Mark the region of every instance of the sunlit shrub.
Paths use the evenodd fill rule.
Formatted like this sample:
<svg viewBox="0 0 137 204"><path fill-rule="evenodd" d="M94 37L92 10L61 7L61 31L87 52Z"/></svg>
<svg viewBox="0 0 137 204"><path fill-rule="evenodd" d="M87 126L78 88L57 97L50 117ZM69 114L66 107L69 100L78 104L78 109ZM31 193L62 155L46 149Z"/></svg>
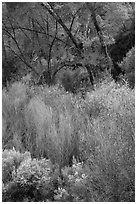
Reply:
<svg viewBox="0 0 137 204"><path fill-rule="evenodd" d="M16 172L18 167L20 166L21 162L25 160L30 157L30 154L27 152L23 154L19 153L21 152L17 152L14 150L4 150L2 153L2 179L3 183L5 183L9 182L13 180L13 173Z"/></svg>
<svg viewBox="0 0 137 204"><path fill-rule="evenodd" d="M51 107L50 104L46 105L47 101L45 99L45 102L41 99L37 97L33 98L28 105L25 111L25 120L27 124L27 128L28 130L26 138L26 143L27 147L30 151L34 157L38 157L45 156L53 161L58 163L62 166L65 165L69 165L70 160L73 155L78 156L79 139L80 135L79 130L80 132L80 120L81 119L77 118L78 114L71 103L66 96L62 96L61 100L57 99L51 102Z"/></svg>
<svg viewBox="0 0 137 204"><path fill-rule="evenodd" d="M71 94L70 95L65 93L64 90L60 90L56 87L46 88L48 87L36 87L32 90L30 90L34 87L31 87L29 92L27 86L23 84L22 85L17 83L13 85L9 91L3 91L3 148L10 148L15 147L16 150L24 151L29 150L33 157L39 157L43 156L47 158L51 158L53 162L57 162L61 165L68 165L73 155L77 156L79 143L81 120L78 112L75 107L75 103ZM18 87L20 87L21 93L16 93L13 99L13 90L18 90Z"/></svg>
<svg viewBox="0 0 137 204"><path fill-rule="evenodd" d="M37 159L32 160L31 157L29 157L24 159L20 164L16 170L16 172L14 172L12 181L10 181L4 186L3 187L3 201L15 202L20 201L37 201L45 201L49 199L52 200L52 195L55 189L53 181L54 181L53 176L53 166L49 160L42 159L40 160L35 160Z"/></svg>
<svg viewBox="0 0 137 204"><path fill-rule="evenodd" d="M91 172L93 179L93 188L98 189L102 195L102 200L105 194L105 198L109 197L110 201L126 201L134 200L134 196L135 168L135 98L134 91L125 86L119 87L114 84L108 85L103 85L95 90L96 91L88 94L83 108L85 112L90 118L92 125L92 134L89 134L85 142L84 148L85 150L85 154L89 155L90 160L87 156L88 166L91 166Z"/></svg>
<svg viewBox="0 0 137 204"><path fill-rule="evenodd" d="M93 200L93 195L88 188L87 183L89 182L87 182L89 178L87 173L88 173L84 167L83 163L77 163L74 159L72 167L65 167L62 171L63 176L64 180L64 185L56 190L55 193L54 199L59 202L59 201L63 202L61 201L67 202L65 201L74 202L82 202L82 201L86 202L91 201L91 202L95 200Z"/></svg>

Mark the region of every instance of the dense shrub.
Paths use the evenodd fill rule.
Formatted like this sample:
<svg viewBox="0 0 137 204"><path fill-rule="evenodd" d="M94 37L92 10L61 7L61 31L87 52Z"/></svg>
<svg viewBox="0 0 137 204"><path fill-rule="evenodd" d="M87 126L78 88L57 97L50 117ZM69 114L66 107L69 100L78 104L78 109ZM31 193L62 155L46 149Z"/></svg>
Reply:
<svg viewBox="0 0 137 204"><path fill-rule="evenodd" d="M9 180L9 182L3 185L3 201L13 202L19 202L32 201L30 202L37 201L47 201L48 199L52 200L53 195L55 186L54 183L57 177L53 170L54 170L53 166L49 160L41 159L42 160L31 159L31 157L26 157L26 153L21 155L27 158L21 161L20 164L16 170L16 171L12 172L12 180ZM6 174L4 170L3 169L3 173L6 177ZM11 165L11 167L14 167L13 162ZM11 154L11 150L7 153Z"/></svg>
<svg viewBox="0 0 137 204"><path fill-rule="evenodd" d="M12 146L21 151L29 150L31 154L32 158L39 158L44 157L51 160L53 164L58 163L59 167L50 175L51 181L47 184L50 197L40 192L43 192L42 188L38 191L37 198L32 201L39 200L39 192L42 199L46 201L50 199L54 201L107 201L134 201L135 197L135 107L135 99L134 90L125 85L119 85L113 82L105 82L95 87L95 90L87 93L85 99L78 96L74 96L57 87L33 87L29 88L25 84L26 89L20 89L24 93L12 98L11 90L3 91L3 115L4 133L3 141L5 149L7 143L5 139L7 135L11 135ZM23 170L28 173L33 171L34 166L36 177L40 178L37 168L39 169L39 160L32 160L23 162L18 166L16 175L14 178L14 184L12 184L13 180L12 173L14 168L9 168L9 179L4 181L4 190L11 187L6 187L5 183L8 182L11 186L15 184L15 189L20 189L20 180ZM28 184L21 190L24 194L24 188L28 189ZM8 168L8 162L7 162L4 168ZM71 163L74 156L76 161ZM15 102L18 97L19 103ZM34 186L33 181L30 187ZM31 168L31 171L26 170Z"/></svg>
<svg viewBox="0 0 137 204"><path fill-rule="evenodd" d="M2 111L3 121L4 126L3 129L3 148L10 148L14 147L18 150L23 150L23 146L21 144L22 141L20 139L18 135L22 135L26 129L25 127L24 114L24 108L26 104L28 99L27 92L27 87L23 84L19 82L16 82L10 87L8 91L7 90L3 90L2 97L2 105L3 107ZM19 144L20 142L20 146Z"/></svg>
<svg viewBox="0 0 137 204"><path fill-rule="evenodd" d="M78 111L74 107L73 101L71 96L64 95L60 96L56 94L55 98L49 93L46 94L46 88L41 95L42 97L38 96L31 99L25 111L25 119L27 126L27 134L26 139L27 141L26 144L30 145L27 147L31 152L34 157L40 156L45 156L49 158L54 162L58 162L61 166L68 165L73 155L78 156L78 151L80 135L82 130L80 127L81 121Z"/></svg>
<svg viewBox="0 0 137 204"><path fill-rule="evenodd" d="M122 69L123 71L124 69L125 74L125 78L126 78L129 84L129 86L133 88L135 84L135 48L133 47L126 55L126 56L120 64L120 65Z"/></svg>
<svg viewBox="0 0 137 204"><path fill-rule="evenodd" d="M96 159L93 155L87 160L89 161L85 164L82 162L77 163L74 158L72 167L66 167L62 169L61 175L58 166L54 165L48 160L42 159L38 160L34 159L32 160L30 156L26 157L12 174L12 180L3 185L2 191L3 195L3 201L13 202L26 202L24 201L33 202L44 202L48 201L65 202L99 202L106 201L104 202L129 201L134 201L135 192L134 186L131 179L128 174L127 175L128 170L124 171L123 168L120 173L116 167L116 163L108 163L108 159L105 164L103 158L98 155L102 154L102 150L96 150ZM107 166L107 164L111 164L111 166ZM96 161L97 158L100 161ZM3 175L5 172L3 170ZM117 173L116 175L113 173ZM117 187L117 189L114 188Z"/></svg>
<svg viewBox="0 0 137 204"><path fill-rule="evenodd" d="M59 186L57 190L55 190L55 194L54 197L55 201L62 202L83 202L95 202L94 197L96 193L92 191L92 186L90 186L88 185L88 181L91 179L89 173L89 168L82 163L77 163L74 159L72 167L65 167L63 170L62 168L63 180L64 181L62 186Z"/></svg>
<svg viewBox="0 0 137 204"><path fill-rule="evenodd" d="M92 123L92 135L89 135L86 139L84 147L85 151L87 146L89 152L89 145L90 147L90 154L88 158L88 152L86 152L88 166L90 166L93 180L94 180L93 185L96 184L93 187L100 189L100 195L104 193L105 197L109 198L111 202L112 201L119 201L134 200L134 193L135 171L135 117L135 100L134 91L132 91L128 88L124 86L118 87L113 83L109 85L103 85L94 92L92 94L88 94L83 107L85 111L91 119Z"/></svg>
<svg viewBox="0 0 137 204"><path fill-rule="evenodd" d="M83 66L82 68L82 64L77 64L76 63L75 68L73 71L71 68L69 68L65 70L59 72L61 73L58 73L58 83L60 83L64 89L68 92L75 94L79 93L82 90L87 90L90 86L91 88L91 85L88 72L87 71Z"/></svg>
<svg viewBox="0 0 137 204"><path fill-rule="evenodd" d="M2 61L2 85L5 86L6 86L7 82L8 82L16 78L16 74L17 76L19 71L17 64L17 58L13 56L10 56L9 54L8 59L4 59L4 55Z"/></svg>
<svg viewBox="0 0 137 204"><path fill-rule="evenodd" d="M80 81L78 79L78 73L76 71L72 71L68 69L66 70L62 73L60 78L60 82L66 91L68 91L72 93L76 93L78 89L80 86Z"/></svg>
<svg viewBox="0 0 137 204"><path fill-rule="evenodd" d="M80 129L81 119L79 116L78 110L75 107L72 95L67 94L62 90L57 89L59 88L35 87L33 91L31 87L29 91L27 85L16 83L8 91L3 91L3 122L4 126L3 131L3 148L12 148L13 146L18 150L22 151L29 150L33 157L39 157L43 156L49 158L54 162L58 162L61 166L69 164L73 155L78 156L79 139L82 129ZM14 99L13 96L14 92L16 92ZM20 90L20 92L17 91Z"/></svg>
<svg viewBox="0 0 137 204"><path fill-rule="evenodd" d="M27 152L23 154L19 153L21 152L17 152L14 150L4 150L2 154L2 181L4 184L13 180L13 173L16 172L18 167L20 166L21 162L25 160L30 157L30 156L29 152Z"/></svg>

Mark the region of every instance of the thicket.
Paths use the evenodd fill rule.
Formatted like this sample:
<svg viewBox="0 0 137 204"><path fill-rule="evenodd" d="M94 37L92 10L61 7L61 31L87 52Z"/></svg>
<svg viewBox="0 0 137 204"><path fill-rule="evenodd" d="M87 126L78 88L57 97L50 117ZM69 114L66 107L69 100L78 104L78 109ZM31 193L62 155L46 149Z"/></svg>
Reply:
<svg viewBox="0 0 137 204"><path fill-rule="evenodd" d="M17 82L7 89L3 90L2 96L3 104L2 115L3 113L3 176L3 201L86 201L111 201L135 201L135 159L135 100L134 91L125 85L118 85L112 81L107 81L95 87L95 89L87 93L84 100L80 95L70 94L56 86L52 87L42 86L31 86L21 82ZM29 153L24 152L29 151Z"/></svg>
<svg viewBox="0 0 137 204"><path fill-rule="evenodd" d="M120 66L125 73L125 78L131 88L134 88L135 84L135 48L133 47L126 55L126 56L120 64Z"/></svg>
<svg viewBox="0 0 137 204"><path fill-rule="evenodd" d="M63 202L74 202L78 201L91 202L131 202L135 201L135 95L134 91L135 79L135 2L46 2L42 3L38 2L5 2L1 4L3 9L2 30L2 80L3 84L2 97L2 186L3 202L46 202L50 201Z"/></svg>

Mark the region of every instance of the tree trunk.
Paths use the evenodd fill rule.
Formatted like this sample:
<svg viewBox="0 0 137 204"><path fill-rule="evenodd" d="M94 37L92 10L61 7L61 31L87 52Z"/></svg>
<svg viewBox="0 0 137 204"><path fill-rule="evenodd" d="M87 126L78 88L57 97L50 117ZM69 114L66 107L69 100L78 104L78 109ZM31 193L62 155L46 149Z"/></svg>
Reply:
<svg viewBox="0 0 137 204"><path fill-rule="evenodd" d="M98 36L99 37L102 49L102 51L107 59L108 63L108 68L110 71L110 73L113 66L113 63L111 58L110 57L108 53L107 46L106 46L103 38L103 34L101 29L96 18L95 8L92 7L90 3L87 3L86 2L87 6L91 12L91 14L95 28L97 32Z"/></svg>
<svg viewBox="0 0 137 204"><path fill-rule="evenodd" d="M94 85L94 78L93 74L91 70L91 66L93 65L86 64L85 66L89 75L90 82L93 87Z"/></svg>

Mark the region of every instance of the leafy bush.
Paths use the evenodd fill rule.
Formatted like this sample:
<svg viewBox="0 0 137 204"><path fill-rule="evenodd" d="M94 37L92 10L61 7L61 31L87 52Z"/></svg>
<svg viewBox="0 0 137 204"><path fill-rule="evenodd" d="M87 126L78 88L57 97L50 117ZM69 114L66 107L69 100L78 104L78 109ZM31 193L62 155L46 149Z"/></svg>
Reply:
<svg viewBox="0 0 137 204"><path fill-rule="evenodd" d="M27 152L23 154L19 153L21 152L17 152L14 150L4 150L2 154L2 181L4 184L13 180L13 173L16 172L18 167L20 166L21 162L25 160L30 157L30 156L29 152Z"/></svg>
<svg viewBox="0 0 137 204"><path fill-rule="evenodd" d="M121 68L125 71L125 77L127 80L130 86L131 87L133 88L135 84L135 48L133 47L126 55L126 56L120 64Z"/></svg>
<svg viewBox="0 0 137 204"><path fill-rule="evenodd" d="M8 84L6 83L12 81L10 80L15 80L19 74L18 63L19 65L18 60L15 56L11 55L11 53L8 53L8 59L4 59L4 57L3 55L2 62L2 85L5 86Z"/></svg>
<svg viewBox="0 0 137 204"><path fill-rule="evenodd" d="M120 174L118 178L114 177L111 181L111 176L114 175L114 170L116 171L118 176L117 169L110 169L112 166L107 166L108 162L104 164L104 160L101 156L102 162L100 165L100 160L96 162L96 159L100 159L99 154L102 154L102 149L99 153L99 147L96 151L96 158L92 155L85 164L82 162L77 163L74 158L72 167L63 167L61 175L58 166L54 165L48 160L42 159L38 160L34 159L32 160L29 154L23 155L25 159L24 159L13 173L12 176L12 180L4 184L2 189L3 197L3 201L14 202L27 202L25 201L32 202L52 201L59 202L95 202L108 201L112 202L119 201L134 201L134 192L133 185L131 182L127 190L127 184L130 180L130 178L127 179L127 173L122 168L122 174ZM117 198L115 197L115 193L114 191L116 179L119 179L119 184L116 191L122 194L116 194ZM123 191L119 192L119 187ZM107 168L113 172L107 171ZM114 168L116 163L114 163L113 165ZM97 157L97 150L99 155ZM106 168L104 168L106 164Z"/></svg>
<svg viewBox="0 0 137 204"><path fill-rule="evenodd" d="M52 195L54 191L54 186L55 174L53 177L53 166L50 162L49 160L41 159L42 160L31 159L31 157L29 157L24 159L20 164L16 170L16 172L14 172L12 181L3 186L3 201L7 201L11 202L16 201L22 202L20 201L47 201L48 199L52 200Z"/></svg>
<svg viewBox="0 0 137 204"><path fill-rule="evenodd" d="M68 69L64 71L61 75L60 79L61 83L65 90L72 93L76 93L78 89L80 86L80 81L78 79L78 75L76 71L72 71Z"/></svg>
<svg viewBox="0 0 137 204"><path fill-rule="evenodd" d="M89 188L88 183L88 179L90 179L88 173L89 168L84 166L83 163L77 163L75 159L74 158L72 167L66 167L62 169L63 181L64 181L62 186L59 186L57 190L55 190L55 194L54 197L55 201L60 202L80 202L84 201L85 202L94 201L93 196L92 188Z"/></svg>

